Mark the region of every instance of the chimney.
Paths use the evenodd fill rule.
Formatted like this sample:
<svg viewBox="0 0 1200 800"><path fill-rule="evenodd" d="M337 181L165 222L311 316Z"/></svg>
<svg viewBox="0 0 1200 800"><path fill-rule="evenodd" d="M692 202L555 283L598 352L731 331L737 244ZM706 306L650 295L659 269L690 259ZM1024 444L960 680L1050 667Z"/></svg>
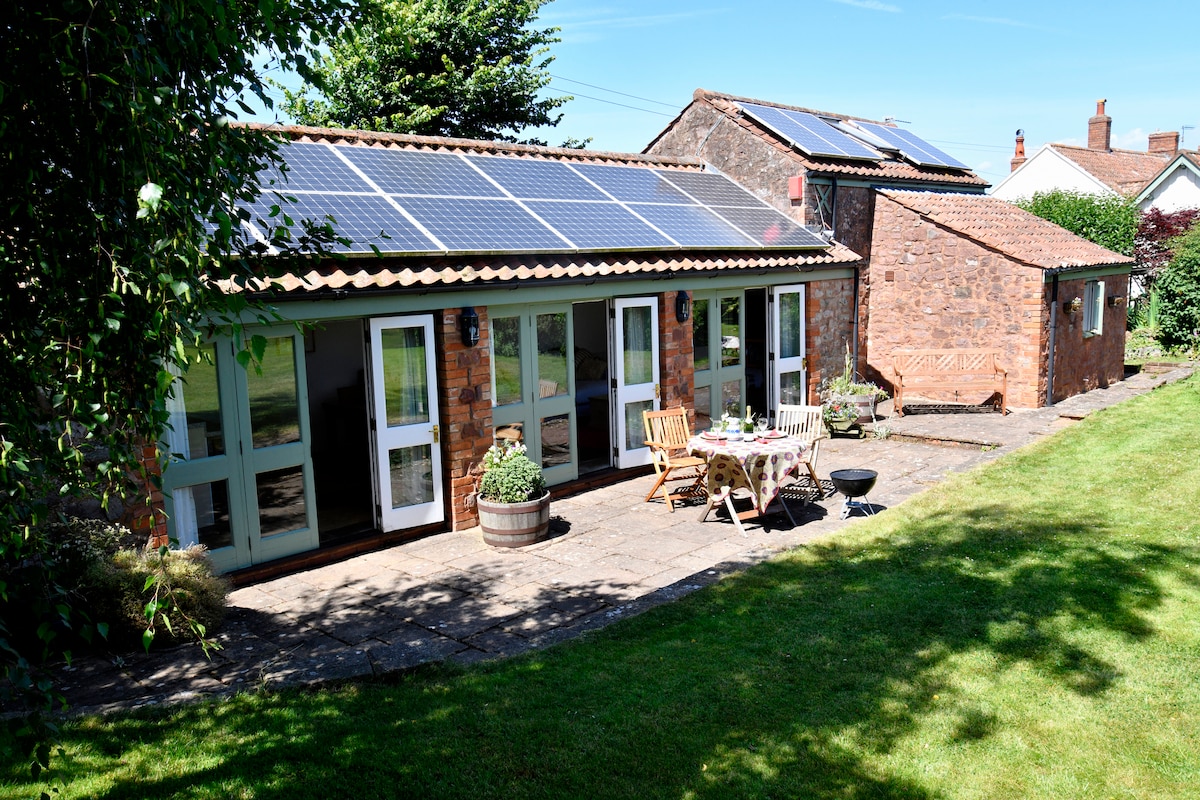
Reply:
<svg viewBox="0 0 1200 800"><path fill-rule="evenodd" d="M1014 155L1010 162L1010 171L1014 171L1027 160L1025 153L1023 129L1016 130L1015 150Z"/></svg>
<svg viewBox="0 0 1200 800"><path fill-rule="evenodd" d="M1111 148L1111 118L1105 114L1105 99L1099 99L1097 103L1096 115L1089 119L1088 126L1088 149L1109 152Z"/></svg>
<svg viewBox="0 0 1200 800"><path fill-rule="evenodd" d="M1180 136L1179 132L1156 132L1149 135L1149 140L1148 153L1158 153L1175 154L1179 149L1179 140Z"/></svg>

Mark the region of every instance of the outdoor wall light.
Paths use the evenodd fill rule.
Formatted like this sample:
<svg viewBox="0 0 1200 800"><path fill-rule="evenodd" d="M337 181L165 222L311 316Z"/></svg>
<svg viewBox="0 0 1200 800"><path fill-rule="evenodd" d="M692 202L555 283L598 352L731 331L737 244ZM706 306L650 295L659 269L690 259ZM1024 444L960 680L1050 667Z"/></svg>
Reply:
<svg viewBox="0 0 1200 800"><path fill-rule="evenodd" d="M684 291L679 291L676 296L675 308L676 318L679 323L684 323L690 318L691 312L691 301L689 295Z"/></svg>
<svg viewBox="0 0 1200 800"><path fill-rule="evenodd" d="M480 337L479 320L479 316L473 307L464 307L461 312L459 322L462 342L465 347L474 347L478 342Z"/></svg>
<svg viewBox="0 0 1200 800"><path fill-rule="evenodd" d="M1063 308L1064 313L1070 314L1074 314L1081 310L1083 303L1081 297L1077 297L1072 300L1064 303Z"/></svg>
<svg viewBox="0 0 1200 800"><path fill-rule="evenodd" d="M1109 296L1107 299L1108 306L1113 307L1118 307L1124 305L1126 301L1126 297L1122 296Z"/></svg>

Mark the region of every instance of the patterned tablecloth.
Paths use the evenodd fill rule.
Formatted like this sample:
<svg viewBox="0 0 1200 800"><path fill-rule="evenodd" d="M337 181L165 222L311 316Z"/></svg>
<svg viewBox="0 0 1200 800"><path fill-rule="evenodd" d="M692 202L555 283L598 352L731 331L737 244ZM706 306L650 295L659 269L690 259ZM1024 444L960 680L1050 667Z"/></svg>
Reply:
<svg viewBox="0 0 1200 800"><path fill-rule="evenodd" d="M763 513L777 495L783 479L802 463L800 459L807 446L804 442L791 436L774 439L760 438L740 441L712 440L700 433L688 441L689 453L708 459L708 491L713 504L724 501L735 489L744 488L750 491L759 513Z"/></svg>

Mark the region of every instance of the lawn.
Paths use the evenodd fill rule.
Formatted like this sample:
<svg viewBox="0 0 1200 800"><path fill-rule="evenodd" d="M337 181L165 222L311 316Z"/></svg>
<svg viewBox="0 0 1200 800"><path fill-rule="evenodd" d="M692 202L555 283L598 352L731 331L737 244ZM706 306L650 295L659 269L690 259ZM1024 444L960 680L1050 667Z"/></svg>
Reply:
<svg viewBox="0 0 1200 800"><path fill-rule="evenodd" d="M1200 474L1200 381L1194 378L1110 409L980 470L955 477L886 513L684 598L560 647L472 668L431 667L386 683L356 683L319 691L248 694L235 699L69 724L53 774L65 798L227 797L616 798L1200 798L1200 527L1196 512ZM15 764L2 777L0 797L26 796L34 788Z"/></svg>

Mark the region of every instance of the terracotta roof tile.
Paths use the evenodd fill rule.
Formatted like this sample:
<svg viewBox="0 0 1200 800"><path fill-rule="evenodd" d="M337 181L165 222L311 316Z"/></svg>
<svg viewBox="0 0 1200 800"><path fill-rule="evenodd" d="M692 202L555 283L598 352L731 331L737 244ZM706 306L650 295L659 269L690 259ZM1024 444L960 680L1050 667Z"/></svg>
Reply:
<svg viewBox="0 0 1200 800"><path fill-rule="evenodd" d="M700 89L694 93L695 101L708 103L744 128L755 133L780 151L785 153L806 169L818 174L844 175L880 179L979 187L983 188L989 185L987 181L971 172L916 165L885 153L885 158L879 162L867 162L859 160L811 157L800 152L742 113L736 103L744 102L806 112L824 117L884 124L877 121L858 117L718 93Z"/></svg>
<svg viewBox="0 0 1200 800"><path fill-rule="evenodd" d="M1088 241L1052 223L1007 202L987 195L954 193L918 192L899 190L879 190L881 194L940 226L953 231L1029 265L1045 269L1077 268L1132 264L1133 260Z"/></svg>
<svg viewBox="0 0 1200 800"><path fill-rule="evenodd" d="M1050 148L1072 161L1098 180L1121 195L1128 197L1136 196L1148 182L1154 179L1176 154L1172 152L1154 153L1126 150L1113 150L1109 151L1095 150L1085 147L1057 144L1049 144Z"/></svg>
<svg viewBox="0 0 1200 800"><path fill-rule="evenodd" d="M344 290L398 290L417 288L423 291L431 287L497 286L534 281L550 282L583 278L621 277L665 273L691 273L733 271L790 270L805 267L841 267L856 264L860 256L835 241L827 251L751 251L691 253L661 252L597 255L554 254L451 258L384 258L366 257L332 261L302 274L289 274L251 288L276 294L325 293Z"/></svg>

